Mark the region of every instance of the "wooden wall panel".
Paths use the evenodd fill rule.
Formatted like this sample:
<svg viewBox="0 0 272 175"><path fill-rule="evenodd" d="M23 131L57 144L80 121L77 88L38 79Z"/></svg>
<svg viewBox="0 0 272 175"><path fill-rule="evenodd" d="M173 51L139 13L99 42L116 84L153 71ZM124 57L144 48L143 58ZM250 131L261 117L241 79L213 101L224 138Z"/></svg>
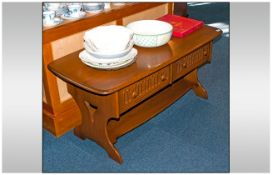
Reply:
<svg viewBox="0 0 272 175"><path fill-rule="evenodd" d="M83 38L84 32L80 32L73 35L69 36L68 36L64 38L57 40L53 42L52 43L52 47L53 59L55 60L66 55L74 52L78 50L83 48Z"/></svg>
<svg viewBox="0 0 272 175"><path fill-rule="evenodd" d="M42 87L42 99L44 103L47 103L46 94L45 95L44 84Z"/></svg>
<svg viewBox="0 0 272 175"><path fill-rule="evenodd" d="M59 92L60 98L60 102L62 103L67 100L73 97L68 93L67 86L67 84L62 80L58 78L57 79L57 84Z"/></svg>
<svg viewBox="0 0 272 175"><path fill-rule="evenodd" d="M66 55L74 52L83 48L83 38L85 31L84 32L80 32L52 42L52 46L53 58L55 60L62 57ZM62 103L65 101L70 99L71 97L67 90L67 86L65 82L58 78L57 77L57 82L60 98L60 102ZM116 24L116 21L112 21L112 22L104 24L105 25L111 25Z"/></svg>
<svg viewBox="0 0 272 175"><path fill-rule="evenodd" d="M126 17L123 20L123 24L126 25L131 22L133 21L140 20L151 19L155 19L160 17L168 13L168 4L164 4L162 5L161 5L157 7L155 7L151 9L149 9L139 13Z"/></svg>
<svg viewBox="0 0 272 175"><path fill-rule="evenodd" d="M84 31L60 39L53 42L52 41L52 46L53 58L54 60L64 56L68 54L72 53L83 48L83 38L85 31ZM116 24L116 22L114 21L110 22L103 25L107 25Z"/></svg>

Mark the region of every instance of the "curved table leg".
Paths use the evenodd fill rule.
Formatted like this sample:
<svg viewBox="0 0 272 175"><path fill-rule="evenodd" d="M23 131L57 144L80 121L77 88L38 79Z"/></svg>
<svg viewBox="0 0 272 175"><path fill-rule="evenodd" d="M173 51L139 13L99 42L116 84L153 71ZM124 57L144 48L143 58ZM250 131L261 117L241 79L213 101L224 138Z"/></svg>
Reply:
<svg viewBox="0 0 272 175"><path fill-rule="evenodd" d="M88 93L80 89L74 87L68 84L68 91L73 97L79 107L81 112L82 120L81 124L75 128L74 133L77 136L82 139L88 138L94 141L98 144L105 149L108 154L112 159L121 164L123 161L122 157L109 138L107 128L108 120L111 118L118 118L117 109L114 105L114 95L108 96L103 96L103 97Z"/></svg>
<svg viewBox="0 0 272 175"><path fill-rule="evenodd" d="M205 99L208 99L208 94L206 90L201 84L199 81L193 86L193 90L196 95Z"/></svg>
<svg viewBox="0 0 272 175"><path fill-rule="evenodd" d="M84 140L87 138L83 136L80 131L79 127L76 127L74 130L74 135L75 135L81 139Z"/></svg>
<svg viewBox="0 0 272 175"><path fill-rule="evenodd" d="M196 69L193 71L185 77L185 79L193 83L193 87L192 88L195 94L200 97L206 99L208 99L208 94L206 90L202 85L198 79L197 69Z"/></svg>
<svg viewBox="0 0 272 175"><path fill-rule="evenodd" d="M112 143L109 138L107 128L107 122L109 121L104 119L108 117L102 117L102 115L97 115L95 121L93 129L96 134L91 139L95 140L96 142L106 150L109 156L110 157L114 160L121 164L123 161L123 160L120 154L113 144Z"/></svg>

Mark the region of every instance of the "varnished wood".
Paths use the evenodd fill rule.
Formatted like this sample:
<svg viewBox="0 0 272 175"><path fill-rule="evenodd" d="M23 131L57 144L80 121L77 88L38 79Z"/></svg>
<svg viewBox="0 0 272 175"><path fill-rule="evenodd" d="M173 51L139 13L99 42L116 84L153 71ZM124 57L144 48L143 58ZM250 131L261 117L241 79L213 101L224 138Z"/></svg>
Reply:
<svg viewBox="0 0 272 175"><path fill-rule="evenodd" d="M197 69L202 65L209 62L211 57L211 44L213 40L221 34L221 32L211 27L205 26L197 31L181 39L176 38L172 38L167 45L156 48L144 48L136 47L138 51L136 62L125 68L113 71L104 71L91 68L82 63L78 57L79 51L66 56L55 61L49 64L49 69L56 75L68 83L68 91L72 95L81 111L82 123L76 128L74 132L79 138L83 139L87 138L93 140L105 149L110 157L119 163L123 161L120 154L113 144L115 143L117 138L134 129L150 119L163 110L191 89L194 91L197 96L204 98L208 97L207 92L198 80Z"/></svg>
<svg viewBox="0 0 272 175"><path fill-rule="evenodd" d="M121 89L118 93L120 112L121 113L125 111L136 104L144 100L145 98L150 96L169 84L170 80L170 66L168 66L151 75L146 77L131 85L125 88Z"/></svg>
<svg viewBox="0 0 272 175"><path fill-rule="evenodd" d="M107 128L108 120L112 118L119 119L118 108L118 104L116 104L114 99L117 98L117 93L106 96L101 96L89 93L88 92L70 85L68 85L68 90L74 98L80 109L81 109L82 121L81 126L77 127L74 133L82 139L88 138L93 140L105 149L110 157L119 163L122 163L122 158L120 154L109 139Z"/></svg>
<svg viewBox="0 0 272 175"><path fill-rule="evenodd" d="M69 53L74 52L73 48L78 48L78 46L72 47L68 47L64 44L77 44L75 43L65 43L66 40L62 41L63 38L67 39L70 35L73 39L73 37L77 37L86 30L99 25L103 25L109 22L116 21L117 25L122 25L124 22L124 18L129 19L134 15L139 14L139 13L144 14L145 12L149 13L149 10L154 10L158 7L166 5L172 3L130 3L124 6L113 6L112 9L100 13L94 14L87 14L83 19L72 21L66 20L61 24L57 26L51 27L43 27L43 81L45 94L47 102L43 106L43 127L51 132L58 137L80 124L81 120L79 109L76 104L74 100L70 98L67 100L63 101L61 97L61 90L59 86L58 81L52 73L48 71L47 67L49 63L58 58L59 52L63 52L62 48L65 48L65 53ZM56 40L64 45L61 48L56 48L54 44L55 44ZM134 20L140 19L142 17L140 16ZM168 10L171 10L170 6L168 6ZM59 49L57 53L55 49Z"/></svg>
<svg viewBox="0 0 272 175"><path fill-rule="evenodd" d="M50 43L48 43L43 45L43 83L46 96L47 100L47 104L43 102L43 127L52 133L57 137L59 137L75 127L80 124L81 118L78 107L74 104L73 99L68 100L61 104L60 99L56 77L46 68L48 64L53 61L52 49Z"/></svg>
<svg viewBox="0 0 272 175"><path fill-rule="evenodd" d="M52 133L54 133L55 137L56 136L59 134L56 132L56 128L55 123L57 123L53 120L55 119L53 113L52 113L48 111L47 111L44 107L42 112L43 112L42 120L43 120L42 124L43 128L44 128L48 131Z"/></svg>
<svg viewBox="0 0 272 175"><path fill-rule="evenodd" d="M117 25L123 25L123 19L121 18L119 19L117 19L116 22Z"/></svg>
<svg viewBox="0 0 272 175"><path fill-rule="evenodd" d="M52 113L53 113L52 107L48 104L44 102L42 102L43 110L44 108L47 112Z"/></svg>
<svg viewBox="0 0 272 175"><path fill-rule="evenodd" d="M209 49L210 51L210 48L211 42L207 44L206 44L195 50L187 55L182 59L180 59L174 63L173 64L173 80L175 80L183 76L187 73L191 71L201 65L207 62L208 59L209 61L210 54Z"/></svg>
<svg viewBox="0 0 272 175"><path fill-rule="evenodd" d="M50 106L57 106L57 105L59 102L59 94L57 89L55 85L57 85L56 79L51 72L47 69L47 65L51 62L53 61L52 50L50 43L43 45L43 58L47 58L45 59L43 59L43 69L42 67L43 73L43 81L45 93L46 94L47 102ZM57 110L55 107L54 110ZM50 94L49 92L50 90Z"/></svg>
<svg viewBox="0 0 272 175"><path fill-rule="evenodd" d="M191 81L194 85L192 88L196 95L205 99L208 99L208 94L207 92L198 79L197 69L195 69L195 70L191 72L189 76L188 75L185 79L188 77L189 80L187 81Z"/></svg>
<svg viewBox="0 0 272 175"><path fill-rule="evenodd" d="M181 16L188 17L187 2L175 2L174 5L174 14L177 15Z"/></svg>
<svg viewBox="0 0 272 175"><path fill-rule="evenodd" d="M182 96L194 86L194 82L193 84L192 81L188 81L189 77L186 78L188 79L184 78L179 80L175 83L172 85L170 85L150 98L146 99L141 105L138 105L125 113L120 118L120 120L110 120L108 127L108 132L110 135L110 140L114 143L115 143L117 138L134 129L134 128L139 126L150 119L155 116L166 108Z"/></svg>
<svg viewBox="0 0 272 175"><path fill-rule="evenodd" d="M109 94L121 89L134 82L151 74L171 63L188 54L198 48L208 43L215 38L221 34L221 32L217 32L214 27L203 26L202 29L195 32L182 39L174 38L166 45L156 48L145 48L135 47L138 51L137 59L135 63L125 69L122 69L114 71L103 71L91 68L87 66L81 62L78 56L81 50L68 55L55 61L50 64L48 68L59 77L65 81L74 84L79 87L98 94ZM74 70L78 70L75 74Z"/></svg>
<svg viewBox="0 0 272 175"><path fill-rule="evenodd" d="M173 5L175 4L171 3L168 3L168 14L173 14Z"/></svg>
<svg viewBox="0 0 272 175"><path fill-rule="evenodd" d="M70 103L72 102L68 102L63 105L62 104L63 112L57 113L53 113L52 111L48 110L48 106L47 105L43 103L43 128L47 129L49 131L57 137L59 137L66 133L67 131L71 130L76 126L80 125L81 121L81 117L80 112L78 107L73 104L76 102ZM72 100L73 101L75 100L71 99L68 101Z"/></svg>
<svg viewBox="0 0 272 175"><path fill-rule="evenodd" d="M212 58L211 56L212 54L212 49L213 43L210 43L209 47L210 45L209 49L209 53L208 56L209 54L208 61L210 64Z"/></svg>

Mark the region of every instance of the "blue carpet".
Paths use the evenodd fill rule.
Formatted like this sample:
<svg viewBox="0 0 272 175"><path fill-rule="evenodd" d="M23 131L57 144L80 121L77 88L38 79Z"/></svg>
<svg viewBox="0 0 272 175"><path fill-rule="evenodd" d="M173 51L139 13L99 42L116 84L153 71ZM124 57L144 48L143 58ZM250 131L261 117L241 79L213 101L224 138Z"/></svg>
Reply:
<svg viewBox="0 0 272 175"><path fill-rule="evenodd" d="M222 29L225 33L214 44L212 63L201 67L199 71L199 79L208 92L209 96L208 100L199 98L191 91L182 98L151 120L129 133L119 139L116 146L125 161L122 165L117 164L115 161L111 160L103 149L93 142L87 140L83 141L75 137L71 131L57 139L45 130L43 132L43 172L229 172L229 35L228 31L229 19L229 3L190 3L188 8L189 17L204 21L207 25L216 26Z"/></svg>

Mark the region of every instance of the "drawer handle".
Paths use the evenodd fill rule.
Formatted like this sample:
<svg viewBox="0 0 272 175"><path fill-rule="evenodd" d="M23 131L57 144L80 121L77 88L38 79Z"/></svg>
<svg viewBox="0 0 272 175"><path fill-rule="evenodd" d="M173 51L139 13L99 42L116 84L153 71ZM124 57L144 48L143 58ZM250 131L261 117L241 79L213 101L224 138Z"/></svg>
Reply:
<svg viewBox="0 0 272 175"><path fill-rule="evenodd" d="M137 93L135 92L133 92L132 95L133 98L136 98L137 97Z"/></svg>
<svg viewBox="0 0 272 175"><path fill-rule="evenodd" d="M162 75L161 78L162 81L165 81L166 80L166 76L164 75Z"/></svg>
<svg viewBox="0 0 272 175"><path fill-rule="evenodd" d="M183 63L182 66L182 68L187 68L187 64L185 63Z"/></svg>
<svg viewBox="0 0 272 175"><path fill-rule="evenodd" d="M205 49L204 54L205 57L206 55L207 57L208 53Z"/></svg>

